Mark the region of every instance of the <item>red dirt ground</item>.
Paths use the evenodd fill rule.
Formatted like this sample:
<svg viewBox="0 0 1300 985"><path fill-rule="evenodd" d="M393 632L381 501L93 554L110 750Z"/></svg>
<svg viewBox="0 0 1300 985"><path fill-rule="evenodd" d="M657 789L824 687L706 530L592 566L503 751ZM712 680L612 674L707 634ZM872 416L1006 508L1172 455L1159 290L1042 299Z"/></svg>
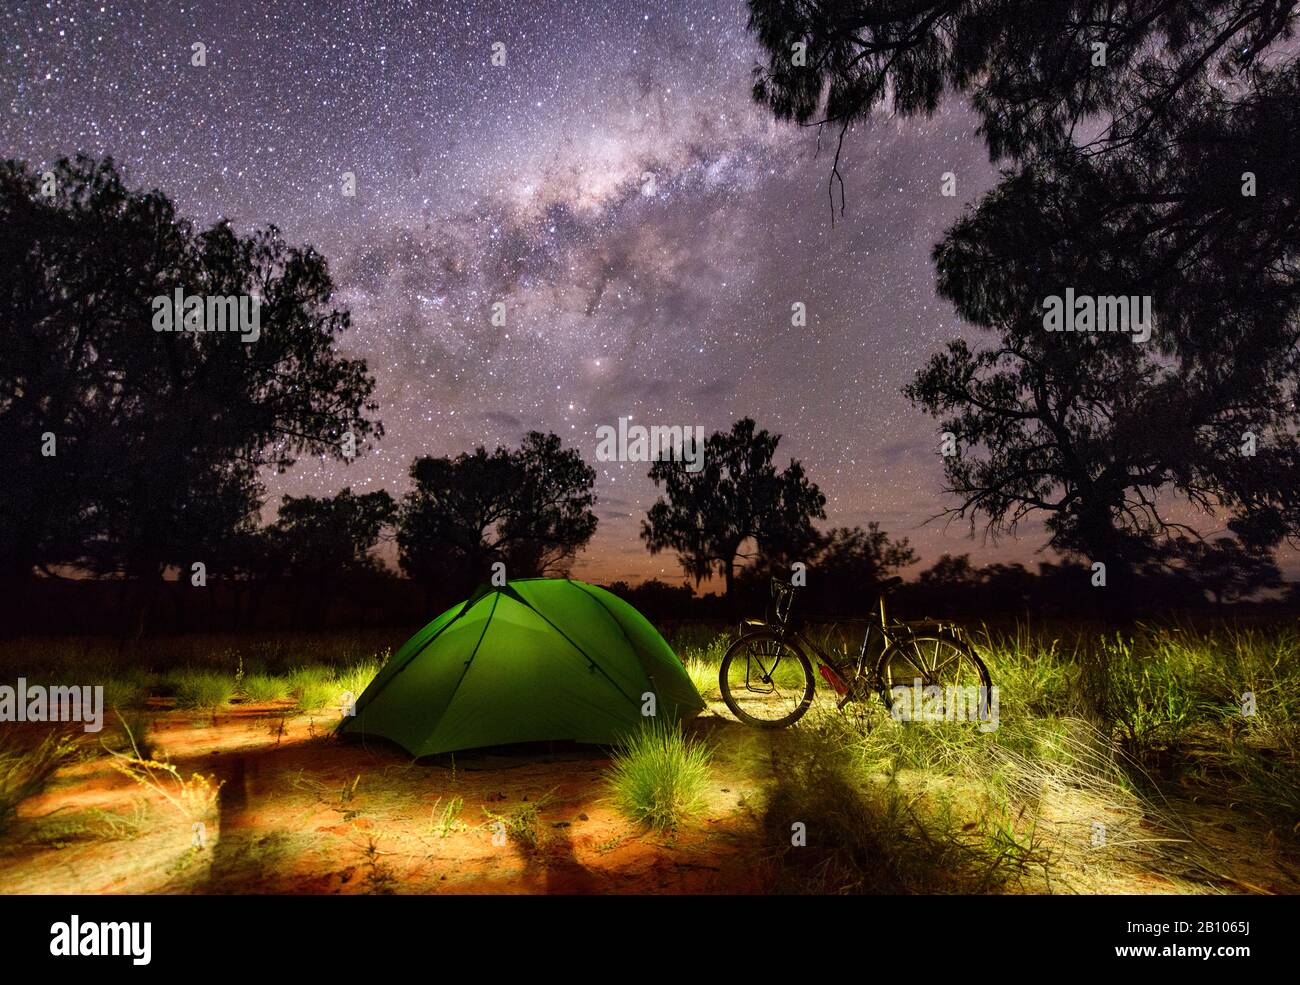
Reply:
<svg viewBox="0 0 1300 985"><path fill-rule="evenodd" d="M163 797L116 771L109 755L90 756L97 743L88 737L86 759L62 770L44 793L21 805L19 831L0 854L0 886L5 893L160 893L213 892L324 893L611 893L755 891L752 858L743 852L754 827L745 805L746 785L722 786L711 793L707 819L670 835L653 834L626 820L607 802L602 776L609 764L607 752L593 749L530 750L524 755L476 755L416 762L394 745L358 745L328 737L336 716L295 716L287 705L248 705L213 716L158 710L150 718L149 738L157 758L172 761L185 776L197 772L222 781L217 803L203 822L206 848L193 850L194 824ZM124 837L104 837L100 811L144 819L139 831ZM742 741L748 729L716 718L698 727L731 731ZM537 812L521 834L506 831L510 816ZM450 801L463 801L448 830L438 823ZM727 761L733 769L744 759L744 741Z"/></svg>
<svg viewBox="0 0 1300 985"><path fill-rule="evenodd" d="M608 752L590 748L539 748L415 761L394 745L343 743L330 735L339 713L297 714L289 703L233 706L215 715L169 710L159 704L146 717L154 758L169 760L185 775L208 774L222 783L216 801L203 816L203 847L194 847L195 824L163 796L119 772L99 741L114 742L113 727L84 739L80 759L61 769L44 793L21 804L18 820L0 843L0 893L211 893L742 893L766 891L761 831L764 799L780 769L780 752L792 733L748 730L715 704L693 726L713 747L712 786L702 818L670 834L656 834L626 820L607 799ZM1155 871L1108 872L1084 891L1138 893L1203 892L1297 892L1298 885L1254 831L1214 816L1201 825L1234 873L1207 885L1171 880Z"/></svg>

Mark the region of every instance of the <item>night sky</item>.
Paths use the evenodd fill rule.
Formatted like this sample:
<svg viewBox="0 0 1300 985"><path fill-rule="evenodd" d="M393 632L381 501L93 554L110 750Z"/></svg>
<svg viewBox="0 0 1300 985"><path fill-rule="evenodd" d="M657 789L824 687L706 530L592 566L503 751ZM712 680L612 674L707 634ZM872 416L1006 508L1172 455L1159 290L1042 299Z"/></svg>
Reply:
<svg viewBox="0 0 1300 985"><path fill-rule="evenodd" d="M724 429L744 414L783 436L777 462L799 457L827 495L830 524L876 521L916 544L926 565L943 552L971 551L976 561L1033 559L1044 538L1036 526L995 547L968 539L964 524L922 523L945 505L934 423L898 393L926 356L962 330L949 305L936 299L929 251L961 209L993 184L994 172L968 112L956 102L928 121L879 119L849 136L843 164L849 213L832 228L826 190L834 137L811 129L776 123L748 95L756 53L739 0L658 4L614 2L308 2L9 3L0 15L0 154L41 165L75 151L116 157L132 186L160 187L202 225L226 216L241 232L274 221L292 242L310 242L326 255L354 325L341 347L371 364L387 435L376 451L350 464L305 460L268 484L271 495L407 489L407 467L416 454L454 454L482 443L515 445L527 429L554 430L597 468L599 531L573 572L592 580L682 578L673 555L648 555L636 534L655 493L643 463L596 463L596 428L618 420ZM807 303L808 327L790 327L791 304ZM957 197L939 194L945 171L957 174ZM504 329L489 321L494 301L508 305ZM194 42L206 44L207 67L190 65ZM491 65L493 43L505 44L506 66ZM356 197L340 192L347 171L357 175ZM654 174L654 195L643 194L644 174Z"/></svg>

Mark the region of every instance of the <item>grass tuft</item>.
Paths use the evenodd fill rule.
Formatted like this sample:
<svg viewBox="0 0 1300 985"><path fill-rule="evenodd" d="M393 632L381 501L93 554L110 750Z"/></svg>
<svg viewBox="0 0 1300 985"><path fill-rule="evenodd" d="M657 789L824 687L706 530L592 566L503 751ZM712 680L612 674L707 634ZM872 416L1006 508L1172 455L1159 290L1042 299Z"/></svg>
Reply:
<svg viewBox="0 0 1300 985"><path fill-rule="evenodd" d="M169 675L178 708L211 711L216 711L228 704L235 693L235 682L231 675L213 672L184 669Z"/></svg>
<svg viewBox="0 0 1300 985"><path fill-rule="evenodd" d="M377 658L371 658L348 667L337 675L337 685L340 695L350 693L354 701L359 698L373 679L379 673L384 661Z"/></svg>
<svg viewBox="0 0 1300 985"><path fill-rule="evenodd" d="M50 732L35 746L26 747L0 732L0 832L7 830L16 817L18 806L25 800L41 792L60 767L76 754L78 746L74 737L62 732Z"/></svg>
<svg viewBox="0 0 1300 985"><path fill-rule="evenodd" d="M299 712L306 713L317 711L337 701L342 692L329 668L320 666L304 666L293 669L288 678L289 687L296 701Z"/></svg>
<svg viewBox="0 0 1300 985"><path fill-rule="evenodd" d="M255 703L269 703L282 701L289 697L291 688L289 682L285 678L262 674L255 674L245 677L243 684L243 690L248 701Z"/></svg>
<svg viewBox="0 0 1300 985"><path fill-rule="evenodd" d="M698 740L684 735L679 724L666 724L654 719L629 735L616 747L608 778L616 807L628 817L657 831L671 830L702 812L706 806L705 794L710 782L711 751Z"/></svg>

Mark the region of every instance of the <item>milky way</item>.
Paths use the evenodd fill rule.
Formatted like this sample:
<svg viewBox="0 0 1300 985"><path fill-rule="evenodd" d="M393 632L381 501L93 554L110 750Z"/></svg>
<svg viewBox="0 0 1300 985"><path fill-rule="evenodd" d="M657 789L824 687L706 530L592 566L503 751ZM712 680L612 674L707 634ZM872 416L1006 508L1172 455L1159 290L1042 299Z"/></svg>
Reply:
<svg viewBox="0 0 1300 985"><path fill-rule="evenodd" d="M655 494L644 465L595 462L596 428L619 419L722 429L744 414L784 436L777 457L799 457L828 496L829 523L855 524L878 518L891 533L908 535L928 563L942 551L972 551L978 561L1030 557L1043 541L1035 528L997 546L965 539L965 526L922 523L945 506L934 425L898 393L926 356L962 330L950 306L935 298L929 251L948 225L995 177L968 111L954 103L927 121L880 118L851 132L844 156L848 212L832 229L828 199L829 135L773 121L748 95L757 49L746 33L743 3L698 1L668 5L607 2L415 3L32 3L0 13L0 155L42 164L72 152L114 156L135 186L160 187L201 224L226 216L242 231L274 221L291 241L312 243L326 255L354 325L340 348L369 360L388 437L353 464L302 459L287 475L266 477L271 494L405 488L411 458L517 442L528 429L554 430L597 467L600 529L574 573L594 579L681 577L673 557L647 555L636 531ZM791 305L807 304L807 327L791 326ZM947 171L957 175L957 197L939 193ZM195 43L206 45L206 67L190 64ZM506 325L491 324L495 302L505 302ZM343 173L355 174L356 196L343 195Z"/></svg>

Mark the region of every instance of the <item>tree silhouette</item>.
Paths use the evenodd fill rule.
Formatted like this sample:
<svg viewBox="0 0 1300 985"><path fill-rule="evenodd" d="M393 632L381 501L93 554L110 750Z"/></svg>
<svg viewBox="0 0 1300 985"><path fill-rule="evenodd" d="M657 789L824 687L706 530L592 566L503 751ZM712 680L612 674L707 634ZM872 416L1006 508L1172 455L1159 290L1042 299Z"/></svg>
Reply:
<svg viewBox="0 0 1300 985"><path fill-rule="evenodd" d="M382 568L382 563L371 553L379 542L384 527L393 521L396 507L392 497L384 490L359 495L344 487L335 497L283 496L275 522L268 527L268 534L280 543L286 571L291 576L314 574L336 578L355 573L370 573Z"/></svg>
<svg viewBox="0 0 1300 985"><path fill-rule="evenodd" d="M161 192L129 191L110 159L77 158L51 168L52 184L21 161L0 162L0 376L0 439L9 450L7 479L0 491L0 525L8 532L0 548L4 573L25 583L38 568L49 574L66 567L130 577L139 585L137 632L142 631L151 600L166 569L202 562L215 574L221 555L253 525L262 492L256 476L264 466L284 470L302 453L343 457L346 431L358 452L382 433L371 397L374 384L363 361L341 358L333 348L350 323L347 311L330 306L333 288L325 260L310 248L287 246L274 226L240 237L224 222L197 232ZM258 338L232 332L156 331L153 298L170 298L177 289L190 296L243 296L260 301Z"/></svg>
<svg viewBox="0 0 1300 985"><path fill-rule="evenodd" d="M759 554L772 564L810 558L820 540L811 520L824 518L825 495L806 477L801 464L794 460L779 473L771 462L781 436L758 430L753 419L745 418L734 423L730 432L715 432L705 440L703 468L692 474L683 460L665 459L654 462L648 476L666 492L649 510L640 535L653 555L662 550L675 550L684 571L698 583L717 572L723 575L729 597L736 579L736 562L747 542L753 542Z"/></svg>
<svg viewBox="0 0 1300 985"><path fill-rule="evenodd" d="M831 615L855 611L863 611L874 604L873 586L918 559L906 538L895 540L882 530L878 522L870 522L865 529L859 526L832 528L824 537L809 567L809 608L819 610Z"/></svg>
<svg viewBox="0 0 1300 985"><path fill-rule="evenodd" d="M980 131L994 160L1074 148L1096 157L1127 148L1158 130L1176 127L1188 101L1212 81L1221 91L1236 83L1252 84L1275 71L1276 42L1291 38L1295 20L1294 4L1277 0L1130 0L849 0L837 3L809 3L804 0L749 0L749 27L767 54L767 62L754 68L753 97L780 119L839 130L830 186L844 192L839 167L845 134L887 101L890 113L903 117L934 114L946 92L965 93L980 119Z"/></svg>
<svg viewBox="0 0 1300 985"><path fill-rule="evenodd" d="M756 77L755 95L779 116L805 122L834 121L844 130L887 96L900 115L934 112L945 89L967 94L993 158L1011 160L998 186L955 224L935 251L939 290L965 319L997 336L985 349L957 340L928 362L904 391L954 439L943 466L958 517L983 518L994 533L1013 529L1029 513L1045 513L1052 547L1109 565L1111 586L1119 586L1184 525L1169 510L1176 499L1203 513L1226 513L1230 529L1256 547L1300 532L1297 369L1300 221L1300 77L1294 52L1275 43L1290 37L1294 5L1258 0L1035 3L1027 0L810 5L782 0L751 0L751 21L770 57ZM1044 302L1068 289L1094 297L1151 297L1155 334L1142 345L1123 333L1061 334L1044 329ZM792 66L788 53L795 40L807 44L807 67Z"/></svg>
<svg viewBox="0 0 1300 985"><path fill-rule="evenodd" d="M927 588L942 588L948 590L957 590L971 586L980 580L980 574L971 564L969 554L953 555L945 553L930 566L919 573L917 584Z"/></svg>
<svg viewBox="0 0 1300 985"><path fill-rule="evenodd" d="M1185 562L1184 573L1200 591L1208 592L1216 605L1234 602L1249 598L1262 590L1278 588L1283 584L1279 568L1269 551L1250 547L1231 537L1220 537L1210 541L1187 538L1176 543L1173 553Z"/></svg>
<svg viewBox="0 0 1300 985"><path fill-rule="evenodd" d="M273 226L241 238L224 222L197 233L161 192L129 192L112 162L79 157L53 167L53 195L24 162L0 162L0 364L0 440L8 450L8 474L0 492L3 562L7 574L26 580L34 570L68 566L156 581L167 567L215 561L230 542L249 529L260 500L259 468L287 469L299 453L342 456L341 435L351 431L358 449L383 432L370 397L374 385L363 361L339 358L333 347L350 322L347 311L330 307L333 288L324 258L309 248L288 247ZM237 333L155 332L151 301L178 288L188 295L245 295L260 299L260 338L246 343Z"/></svg>
<svg viewBox="0 0 1300 985"><path fill-rule="evenodd" d="M563 449L558 435L530 431L516 452L500 446L490 454L483 446L453 458L420 457L410 466L415 488L403 498L398 516L397 537L401 567L408 577L423 583L430 598L437 587L458 598L493 575L492 564L502 562L509 578L561 574L594 533L598 521L593 511L595 473L574 449Z"/></svg>
<svg viewBox="0 0 1300 985"><path fill-rule="evenodd" d="M334 497L283 496L276 521L266 529L267 538L284 574L302 586L313 586L316 605L323 611L333 599L342 584L351 576L380 574L383 570L382 562L372 554L387 526L393 522L397 505L385 490L358 495L345 488Z"/></svg>

